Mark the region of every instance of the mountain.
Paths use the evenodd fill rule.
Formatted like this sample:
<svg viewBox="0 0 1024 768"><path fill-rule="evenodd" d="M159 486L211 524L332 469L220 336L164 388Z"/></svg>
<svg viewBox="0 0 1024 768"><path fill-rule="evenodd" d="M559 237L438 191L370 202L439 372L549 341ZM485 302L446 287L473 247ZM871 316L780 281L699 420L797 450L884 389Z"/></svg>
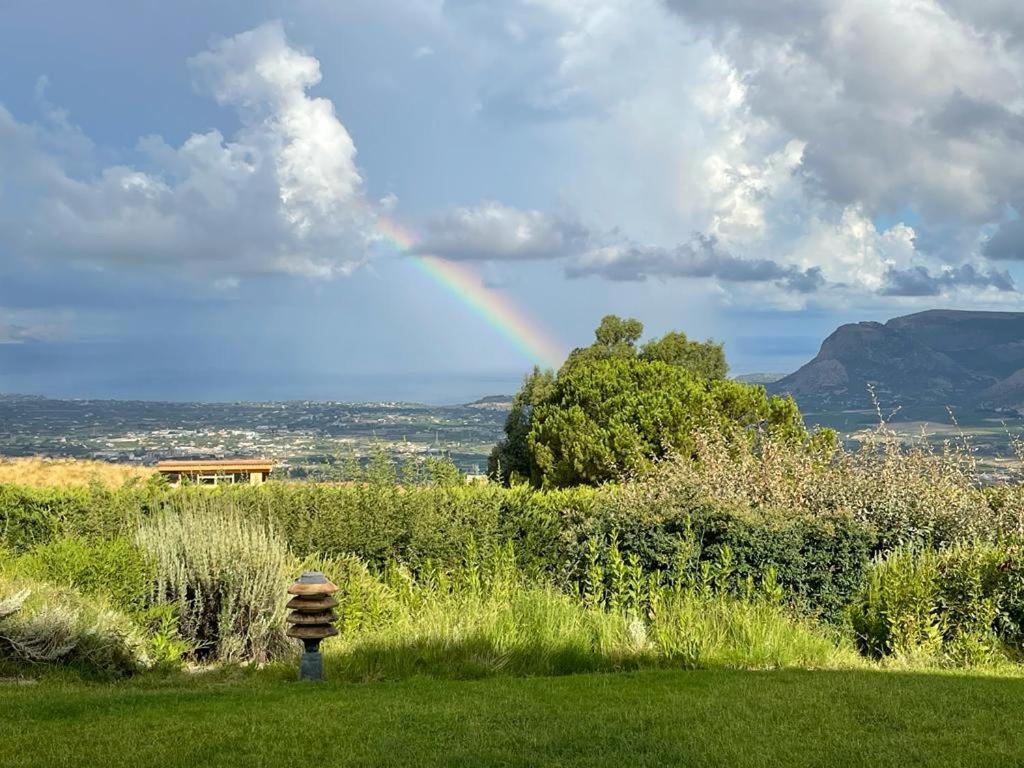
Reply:
<svg viewBox="0 0 1024 768"><path fill-rule="evenodd" d="M785 377L786 373L762 372L756 372L754 373L740 374L733 377L736 381L749 384L758 384L767 385L778 381Z"/></svg>
<svg viewBox="0 0 1024 768"><path fill-rule="evenodd" d="M824 340L816 357L797 371L768 386L772 392L792 394L804 410L837 410L869 407L868 384L873 385L881 402L886 406L966 406L997 410L1024 411L1024 313L931 310L895 318L885 323L869 322L842 325Z"/></svg>
<svg viewBox="0 0 1024 768"><path fill-rule="evenodd" d="M505 411L510 410L513 400L512 395L488 395L465 405L464 407L480 409Z"/></svg>

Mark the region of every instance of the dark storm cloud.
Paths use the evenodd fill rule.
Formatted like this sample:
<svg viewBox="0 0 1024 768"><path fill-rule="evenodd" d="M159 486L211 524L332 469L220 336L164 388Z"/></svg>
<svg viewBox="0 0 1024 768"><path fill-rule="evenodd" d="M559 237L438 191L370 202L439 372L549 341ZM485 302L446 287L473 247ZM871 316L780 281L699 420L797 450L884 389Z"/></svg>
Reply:
<svg viewBox="0 0 1024 768"><path fill-rule="evenodd" d="M642 246L634 244L605 246L585 253L570 262L565 272L570 278L597 275L616 281L643 281L649 277L712 278L731 283L773 283L780 287L794 292L807 293L814 292L824 285L824 279L818 267L804 270L767 259L746 259L737 257L722 249L716 239L710 236L698 235L689 242L670 249Z"/></svg>
<svg viewBox="0 0 1024 768"><path fill-rule="evenodd" d="M984 254L991 259L1006 261L1019 261L1024 260L1024 221L1018 219L1002 224L992 237L987 240L983 248Z"/></svg>
<svg viewBox="0 0 1024 768"><path fill-rule="evenodd" d="M980 288L994 288L1000 291L1011 292L1016 290L1012 277L1005 271L994 270L987 272L980 271L968 263L955 268L947 268L935 274L924 267L917 266L902 270L890 268L886 273L884 285L880 292L882 295L915 297L939 295L946 290L963 287Z"/></svg>

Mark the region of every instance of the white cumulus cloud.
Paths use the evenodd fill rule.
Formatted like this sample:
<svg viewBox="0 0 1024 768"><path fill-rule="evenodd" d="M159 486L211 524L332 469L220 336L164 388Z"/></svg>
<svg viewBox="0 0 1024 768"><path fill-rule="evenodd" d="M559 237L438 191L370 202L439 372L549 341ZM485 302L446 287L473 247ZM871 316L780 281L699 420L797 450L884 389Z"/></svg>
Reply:
<svg viewBox="0 0 1024 768"><path fill-rule="evenodd" d="M221 41L188 62L200 91L237 110L241 128L229 138L216 129L195 133L176 148L157 135L141 138L138 148L144 159L134 164L107 165L82 173L80 157L75 163L55 148L54 131L68 133L67 116L60 111L61 126L22 124L0 105L0 237L9 250L24 256L68 259L94 265L168 264L187 272L214 272L228 277L257 273L285 273L327 277L350 272L365 260L372 214L364 201L354 143L328 99L311 97L307 91L321 79L318 59L291 46L279 23L271 23Z"/></svg>

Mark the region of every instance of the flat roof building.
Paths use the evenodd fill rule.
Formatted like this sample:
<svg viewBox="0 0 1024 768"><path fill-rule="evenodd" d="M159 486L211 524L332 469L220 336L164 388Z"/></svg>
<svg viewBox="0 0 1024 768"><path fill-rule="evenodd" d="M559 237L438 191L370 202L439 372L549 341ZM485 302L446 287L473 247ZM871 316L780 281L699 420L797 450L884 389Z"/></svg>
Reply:
<svg viewBox="0 0 1024 768"><path fill-rule="evenodd" d="M234 484L247 484L258 485L267 480L274 466L274 461L262 459L224 459L202 460L160 460L155 468L173 484L179 484L184 477L194 484L205 485Z"/></svg>

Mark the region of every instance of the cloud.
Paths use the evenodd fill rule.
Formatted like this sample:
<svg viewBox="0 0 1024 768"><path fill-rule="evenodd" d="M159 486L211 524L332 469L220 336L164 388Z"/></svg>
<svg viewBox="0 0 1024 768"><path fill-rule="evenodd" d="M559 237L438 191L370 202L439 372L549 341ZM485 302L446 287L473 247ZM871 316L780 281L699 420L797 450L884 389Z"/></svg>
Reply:
<svg viewBox="0 0 1024 768"><path fill-rule="evenodd" d="M560 139L571 164L559 197L590 221L613 222L627 237L590 236L591 246L570 257L570 271L624 280L705 272L688 237L694 231L715 239L718 249L743 262L736 274L769 275L761 284L777 293L810 297L826 289L847 306L880 295L889 271L922 266L933 276L968 265L984 275L980 233L1007 214L1024 186L1024 121L1018 95L1024 73L1019 54L1003 48L994 20L988 33L931 0L783 0L769 5L748 0L512 0L501 13L479 18L477 3L459 4L448 14L486 39L494 55L493 74L479 90L484 112L534 122L539 133ZM506 32L510 22L527 33L528 46ZM718 279L727 295L732 284L724 261ZM971 301L970 285L958 287L960 300Z"/></svg>
<svg viewBox="0 0 1024 768"><path fill-rule="evenodd" d="M1024 221L1017 219L999 225L998 230L983 244L983 251L986 256L994 260L1009 261L1024 261Z"/></svg>
<svg viewBox="0 0 1024 768"><path fill-rule="evenodd" d="M28 341L35 340L36 334L29 328L17 325L0 323L0 344L21 343Z"/></svg>
<svg viewBox="0 0 1024 768"><path fill-rule="evenodd" d="M793 308L793 297L808 297L828 291L836 301L848 302L859 296L926 297L965 291L1015 293L1017 289L1009 272L981 268L972 263L929 265L928 257L916 248L916 231L902 223L881 231L857 208L847 208L838 221L812 219L783 260L755 255L763 244L737 256L717 235L696 233L687 241L671 247L637 243L617 229L602 233L591 230L574 218L532 210L521 210L496 202L487 202L475 207L459 207L430 218L414 252L455 260L485 262L562 261L568 278L599 277L615 282L642 282L648 279L712 279L722 286L758 284L775 291L778 297L765 299Z"/></svg>
<svg viewBox="0 0 1024 768"><path fill-rule="evenodd" d="M193 134L177 148L157 136L144 137L138 144L144 163L99 166L89 173L76 172L84 163L73 163L54 139L56 134L77 136L64 113L52 107L50 125L21 124L0 105L0 244L17 254L78 262L101 267L166 266L178 272L213 273L222 278L251 274L284 273L323 277L349 273L365 260L372 215L364 202L355 146L329 100L309 97L307 90L320 81L319 61L289 45L280 23L274 22L220 41L187 62L199 89L237 112L241 127L229 139L216 130ZM75 145L81 153L84 142L80 137Z"/></svg>
<svg viewBox="0 0 1024 768"><path fill-rule="evenodd" d="M747 259L736 257L721 249L715 238L706 236L695 236L693 240L671 249L639 246L634 244L604 246L584 253L570 263L566 271L571 278L597 275L619 281L642 281L650 277L713 278L726 283L773 283L786 290L801 293L813 293L825 284L820 268L800 269L790 265L784 265L768 259Z"/></svg>
<svg viewBox="0 0 1024 768"><path fill-rule="evenodd" d="M882 295L916 297L937 296L952 289L963 288L990 288L1004 292L1016 292L1014 280L1007 272L995 270L984 272L967 263L958 267L947 267L934 274L925 267L917 266L906 269L889 269L885 275L885 282L880 292Z"/></svg>
<svg viewBox="0 0 1024 768"><path fill-rule="evenodd" d="M560 258L578 252L588 240L589 234L580 224L537 210L521 210L495 202L487 202L475 207L459 207L429 219L425 224L423 235L415 247L417 252L454 260L491 260L510 261Z"/></svg>
<svg viewBox="0 0 1024 768"><path fill-rule="evenodd" d="M750 0L666 0L698 34L705 35L738 73L751 115L766 122L780 133L780 139L798 139L806 144L800 173L809 191L841 206L860 205L870 214L913 208L927 225L952 217L968 226L999 219L1006 205L1020 205L1024 173L1019 96L1024 67L1021 51L1007 44L1003 21L1020 32L1020 8L1009 2L968 3L931 0L784 0L768 5Z"/></svg>
<svg viewBox="0 0 1024 768"><path fill-rule="evenodd" d="M593 232L573 217L555 215L537 210L522 210L492 201L473 207L459 207L428 219L422 236L413 249L416 253L433 255L452 260L487 262L518 262L530 260L564 260L566 276L572 278L596 276L619 282L640 282L650 277L669 278L710 278L725 283L770 283L785 291L806 294L817 292L826 282L821 269L814 266L803 268L781 264L769 259L737 257L723 248L715 236L698 234L686 243L670 248L638 244L629 240L618 230L602 233Z"/></svg>
<svg viewBox="0 0 1024 768"><path fill-rule="evenodd" d="M67 328L63 313L58 313L59 317L55 317L53 312L16 311L0 307L0 344L16 344L46 341L53 341L66 338L67 334Z"/></svg>

